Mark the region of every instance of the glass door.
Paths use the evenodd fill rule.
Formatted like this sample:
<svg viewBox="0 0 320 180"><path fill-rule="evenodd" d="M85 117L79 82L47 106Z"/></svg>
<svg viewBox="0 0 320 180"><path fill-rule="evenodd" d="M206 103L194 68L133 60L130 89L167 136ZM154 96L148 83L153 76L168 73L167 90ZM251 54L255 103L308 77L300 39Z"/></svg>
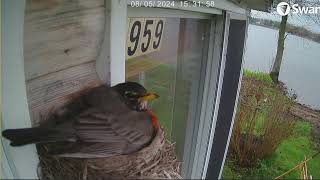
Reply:
<svg viewBox="0 0 320 180"><path fill-rule="evenodd" d="M198 130L198 126L200 119L200 114L208 54L208 49L212 17L200 18L194 17L182 18L178 16L176 17L157 16L150 17L148 15L141 17L128 17L128 31L126 53L126 81L133 81L138 82L145 86L149 91L155 92L161 96L149 105L157 115L161 125L165 131L166 137L170 141L175 142L176 152L179 159L183 161L190 158L192 150L195 148L195 143L192 143L196 137Z"/></svg>

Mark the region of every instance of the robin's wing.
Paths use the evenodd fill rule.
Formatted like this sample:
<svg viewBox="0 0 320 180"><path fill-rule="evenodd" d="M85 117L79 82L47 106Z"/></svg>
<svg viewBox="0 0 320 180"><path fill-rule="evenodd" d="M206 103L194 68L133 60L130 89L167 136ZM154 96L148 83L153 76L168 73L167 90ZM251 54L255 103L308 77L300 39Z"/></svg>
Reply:
<svg viewBox="0 0 320 180"><path fill-rule="evenodd" d="M122 131L118 131L118 133L124 135L122 136L127 136L128 131L132 130L130 129L135 129L135 132L141 132L139 133L135 133L129 134L128 139L128 141L134 144L139 144L144 143L151 140L154 135L155 131L153 128L152 124L151 115L146 112L131 111L127 113L120 115L119 118L120 121L114 123L114 125L121 124L124 122L126 124L122 129Z"/></svg>
<svg viewBox="0 0 320 180"><path fill-rule="evenodd" d="M143 122L149 122L148 117L150 116L143 114L129 112L120 116L116 116L111 113L102 111L99 109L92 108L77 116L74 125L77 135L80 141L72 147L54 154L60 154L61 156L76 157L105 157L122 154L127 154L135 151L143 147L148 143L149 143L153 136L152 131L152 126L146 125L146 129L142 126ZM145 119L137 120L140 118L144 118Z"/></svg>
<svg viewBox="0 0 320 180"><path fill-rule="evenodd" d="M108 157L116 155L125 154L124 149L126 149L127 145L128 144L120 143L98 143L79 142L75 143L70 147L62 149L59 149L49 153L52 155L63 157L84 158L93 158Z"/></svg>
<svg viewBox="0 0 320 180"><path fill-rule="evenodd" d="M113 113L105 112L99 109L92 108L83 113L77 117L74 127L78 136L81 141L86 142L102 142L106 143L119 142L126 142L134 144L143 144L150 140L152 133L150 133L150 128L152 131L151 121L149 116L144 114L144 112L140 112L134 113L133 111L127 113L123 115L119 115L115 116Z"/></svg>
<svg viewBox="0 0 320 180"><path fill-rule="evenodd" d="M113 128L112 126L112 122L114 121L115 117L110 114L102 113L101 112L96 110L97 109L89 109L89 110L81 114L80 116L76 117L76 120L74 124L74 128L79 139L83 142L109 142L107 143L114 142L126 142L125 138L119 136Z"/></svg>

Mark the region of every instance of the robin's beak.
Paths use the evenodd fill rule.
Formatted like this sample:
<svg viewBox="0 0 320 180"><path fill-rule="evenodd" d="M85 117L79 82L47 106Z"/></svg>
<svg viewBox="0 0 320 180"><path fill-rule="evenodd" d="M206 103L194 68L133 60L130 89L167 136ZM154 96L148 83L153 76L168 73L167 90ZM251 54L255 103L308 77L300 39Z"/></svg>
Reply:
<svg viewBox="0 0 320 180"><path fill-rule="evenodd" d="M144 94L143 96L141 96L138 98L139 102L146 102L151 101L155 99L159 98L159 95L155 93L148 93Z"/></svg>

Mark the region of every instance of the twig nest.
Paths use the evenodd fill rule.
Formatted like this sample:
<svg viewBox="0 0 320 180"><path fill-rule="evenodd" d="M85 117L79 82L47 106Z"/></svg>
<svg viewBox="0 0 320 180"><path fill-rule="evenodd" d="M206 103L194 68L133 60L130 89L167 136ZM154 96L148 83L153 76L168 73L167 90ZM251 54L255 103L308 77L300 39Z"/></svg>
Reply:
<svg viewBox="0 0 320 180"><path fill-rule="evenodd" d="M142 149L134 153L126 155L120 155L111 157L103 158L81 159L61 157L50 156L46 154L46 146L38 146L38 151L40 159L39 179L81 179L85 180L90 179L123 179L127 178L140 179L138 178L157 179L172 178L177 179L181 178L180 173L180 167L181 163L177 160L174 150L174 145L165 140L164 132L160 129L150 144Z"/></svg>

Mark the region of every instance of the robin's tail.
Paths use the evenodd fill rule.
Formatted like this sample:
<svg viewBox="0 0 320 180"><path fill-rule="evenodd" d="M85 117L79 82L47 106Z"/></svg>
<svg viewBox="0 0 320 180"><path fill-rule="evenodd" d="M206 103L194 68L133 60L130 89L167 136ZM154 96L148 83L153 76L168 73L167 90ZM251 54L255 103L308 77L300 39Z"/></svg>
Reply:
<svg viewBox="0 0 320 180"><path fill-rule="evenodd" d="M63 131L55 129L37 127L35 128L31 128L13 129L9 129L5 130L2 132L2 136L11 141L10 145L13 146L21 146L34 143L44 143L48 142L67 141L76 141L76 136L74 132Z"/></svg>

